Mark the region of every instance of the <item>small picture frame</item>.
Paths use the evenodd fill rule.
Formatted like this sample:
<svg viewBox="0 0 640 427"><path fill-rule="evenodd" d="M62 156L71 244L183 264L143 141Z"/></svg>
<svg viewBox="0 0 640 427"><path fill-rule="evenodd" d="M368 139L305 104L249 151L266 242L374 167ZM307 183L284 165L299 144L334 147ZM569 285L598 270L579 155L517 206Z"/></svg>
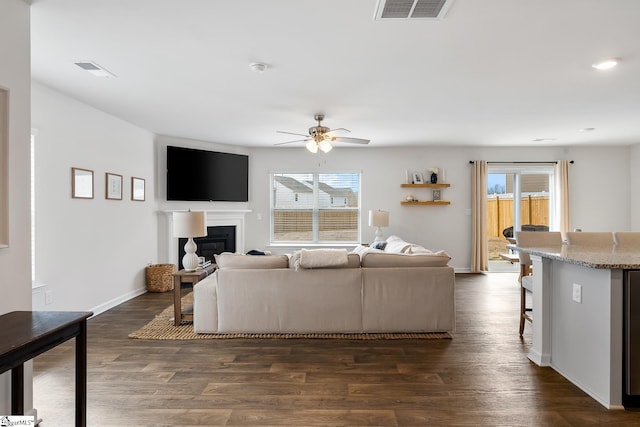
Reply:
<svg viewBox="0 0 640 427"><path fill-rule="evenodd" d="M105 176L106 186L106 191L105 195L106 199L111 200L122 200L122 175L114 174L106 172Z"/></svg>
<svg viewBox="0 0 640 427"><path fill-rule="evenodd" d="M131 200L136 201L145 201L145 179L136 177L131 177Z"/></svg>
<svg viewBox="0 0 640 427"><path fill-rule="evenodd" d="M432 200L435 201L440 201L441 199L441 190L437 189L434 189L433 192L433 196Z"/></svg>
<svg viewBox="0 0 640 427"><path fill-rule="evenodd" d="M414 172L413 175L413 183L416 184L423 184L424 182L422 173L418 172Z"/></svg>
<svg viewBox="0 0 640 427"><path fill-rule="evenodd" d="M94 188L93 181L93 176L94 172L91 170L73 167L72 166L71 171L72 183L71 181L72 191L72 198L85 199L94 199L93 188Z"/></svg>

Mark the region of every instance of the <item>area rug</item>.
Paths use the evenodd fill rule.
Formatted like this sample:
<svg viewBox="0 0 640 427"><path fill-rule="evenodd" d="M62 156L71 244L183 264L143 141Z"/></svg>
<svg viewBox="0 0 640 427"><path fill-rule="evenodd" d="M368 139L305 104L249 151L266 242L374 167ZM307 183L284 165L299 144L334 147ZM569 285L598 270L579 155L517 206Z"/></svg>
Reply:
<svg viewBox="0 0 640 427"><path fill-rule="evenodd" d="M360 340L426 339L452 339L451 335L445 332L425 333L244 333L198 334L194 332L192 323L184 323L176 327L173 322L173 305L170 305L151 321L140 329L129 334L129 338L155 340L192 340L215 339L235 339L239 338L252 339L337 339ZM190 293L182 299L182 307L192 304L194 296Z"/></svg>

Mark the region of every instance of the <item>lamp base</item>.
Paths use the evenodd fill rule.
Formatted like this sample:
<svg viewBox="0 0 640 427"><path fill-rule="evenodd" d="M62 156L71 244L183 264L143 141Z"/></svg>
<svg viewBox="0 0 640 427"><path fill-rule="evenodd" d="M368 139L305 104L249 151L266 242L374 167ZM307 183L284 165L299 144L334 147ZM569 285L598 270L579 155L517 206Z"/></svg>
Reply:
<svg viewBox="0 0 640 427"><path fill-rule="evenodd" d="M188 272L195 271L199 264L198 256L196 254L197 245L195 243L192 237L189 237L184 247L185 253L184 257L182 259L183 269Z"/></svg>
<svg viewBox="0 0 640 427"><path fill-rule="evenodd" d="M382 237L382 232L381 227L376 227L375 236L374 242L380 242L385 240Z"/></svg>

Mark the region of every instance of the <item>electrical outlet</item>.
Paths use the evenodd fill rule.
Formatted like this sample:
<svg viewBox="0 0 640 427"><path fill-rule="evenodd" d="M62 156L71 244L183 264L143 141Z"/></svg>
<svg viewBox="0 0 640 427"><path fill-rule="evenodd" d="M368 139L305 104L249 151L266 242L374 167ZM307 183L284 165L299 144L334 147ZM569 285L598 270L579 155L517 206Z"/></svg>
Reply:
<svg viewBox="0 0 640 427"><path fill-rule="evenodd" d="M573 294L572 298L574 302L581 303L582 301L582 286L574 283L573 286Z"/></svg>
<svg viewBox="0 0 640 427"><path fill-rule="evenodd" d="M51 290L49 290L45 292L45 304L48 305L52 304L53 302L53 291Z"/></svg>

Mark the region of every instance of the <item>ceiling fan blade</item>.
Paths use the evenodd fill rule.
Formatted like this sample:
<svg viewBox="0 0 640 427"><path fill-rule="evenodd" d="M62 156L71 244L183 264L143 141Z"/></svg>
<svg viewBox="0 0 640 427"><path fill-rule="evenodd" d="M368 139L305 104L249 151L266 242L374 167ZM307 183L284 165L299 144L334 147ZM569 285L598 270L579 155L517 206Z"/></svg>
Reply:
<svg viewBox="0 0 640 427"><path fill-rule="evenodd" d="M363 144L367 144L371 141L370 140L357 138L343 137L333 137L332 136L331 141L340 142L350 143Z"/></svg>
<svg viewBox="0 0 640 427"><path fill-rule="evenodd" d="M351 131L345 128L337 128L335 129L331 129L326 133L331 133L335 132L344 131L350 133Z"/></svg>
<svg viewBox="0 0 640 427"><path fill-rule="evenodd" d="M304 139L296 140L284 142L274 144L275 146L282 145L299 142L305 142L311 140L311 138L308 138Z"/></svg>
<svg viewBox="0 0 640 427"><path fill-rule="evenodd" d="M307 134L302 134L290 132L282 131L276 131L276 133L288 134L293 135L305 137L309 137L309 135Z"/></svg>

